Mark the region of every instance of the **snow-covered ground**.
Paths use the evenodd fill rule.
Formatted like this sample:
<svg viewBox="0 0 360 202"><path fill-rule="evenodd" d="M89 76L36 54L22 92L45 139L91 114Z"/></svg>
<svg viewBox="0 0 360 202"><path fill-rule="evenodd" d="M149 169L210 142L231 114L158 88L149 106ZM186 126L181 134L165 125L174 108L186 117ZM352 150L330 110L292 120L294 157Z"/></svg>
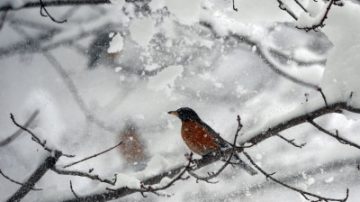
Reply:
<svg viewBox="0 0 360 202"><path fill-rule="evenodd" d="M120 132L129 119L135 124L148 156L147 167L141 171L132 170L116 149L103 155L72 167L77 170L87 171L94 167L93 173L111 179L114 173L119 173L117 187L138 185L141 179L186 162L184 155L188 151L180 136L180 121L166 113L186 105L195 109L202 119L231 142L237 126L236 115L240 114L244 126L240 140L245 141L257 132L324 104L319 92L288 80L274 72L258 55L258 50L265 51L265 55L285 73L323 88L329 103L348 100L352 91L353 95L349 103L360 108L360 63L358 55L360 51L360 6L347 0L343 7L333 6L321 32L307 32L295 29L294 25L307 25L315 22L319 18L302 15L298 22L279 9L277 1L259 0L254 1L236 0L237 13L233 10L231 1L199 0L154 0L149 4L152 14L138 13L133 4L114 0L108 5L81 7L68 17L68 22L60 25L40 16L37 8L17 11L9 13L0 34L0 115L1 141L17 130L9 118L10 113L14 114L18 122L23 123L37 108L40 113L30 128L50 145L70 154L75 154L78 159L111 147L119 141ZM357 149L340 143L305 123L282 132L281 135L307 145L301 149L293 147L275 136L247 150L257 163L270 172L276 171L276 177L299 188L329 197L344 197L346 187L350 189L349 202L356 202L360 196L359 171L356 166L360 163ZM218 184L196 183L194 179L178 182L165 192L175 194L169 199L148 194L147 201L266 201L272 202L306 201L301 195L268 181L261 175L251 176L241 170L229 166L218 178ZM0 169L6 174L19 181L24 181L48 154L24 133L13 142L0 148ZM30 192L23 201L59 201L73 196L68 185L70 179L77 194L81 196L106 190L107 185L79 177L60 176L50 171L35 185L44 190ZM24 36L11 25L17 18L41 23L55 30L55 35L49 40L45 40L33 49L25 46L11 54L4 54L9 45L24 40ZM339 130L340 135L359 143L360 115L347 113L327 115L317 119L317 123L332 131ZM16 191L19 186L0 177L0 201L5 200ZM66 73L67 78L42 55L40 49L47 50L58 60ZM100 35L111 45L103 48L89 45ZM34 36L46 32L32 27L21 26L27 35ZM69 7L59 8L49 8L54 17L62 16L69 11ZM92 69L87 66L93 51L102 57ZM144 200L140 194L133 194L118 201ZM205 174L221 166L220 162L197 172ZM324 5L309 4L303 1L314 14ZM57 165L65 165L75 160L62 157ZM20 7L22 2L4 1L0 6L10 3L13 7ZM295 60L287 60L279 56L280 52ZM86 117L87 112L97 119L93 121ZM51 48L65 41L67 45ZM107 130L98 126L104 123ZM84 103L79 104L78 96ZM86 54L80 51L85 48Z"/></svg>

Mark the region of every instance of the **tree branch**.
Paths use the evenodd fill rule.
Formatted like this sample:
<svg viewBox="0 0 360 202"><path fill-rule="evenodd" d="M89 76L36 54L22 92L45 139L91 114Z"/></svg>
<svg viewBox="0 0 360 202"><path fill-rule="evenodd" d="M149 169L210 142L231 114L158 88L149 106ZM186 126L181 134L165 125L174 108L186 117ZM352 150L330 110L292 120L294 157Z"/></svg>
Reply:
<svg viewBox="0 0 360 202"><path fill-rule="evenodd" d="M68 175L73 176L84 177L93 180L105 183L111 185L115 185L117 178L116 179L116 174L114 175L114 179L112 180L100 178L98 175L95 175L89 174L85 172L77 171L65 170L59 169L54 166L54 167L51 168L51 170L58 174L63 175Z"/></svg>
<svg viewBox="0 0 360 202"><path fill-rule="evenodd" d="M360 145L357 144L347 139L340 136L339 137L338 131L337 129L335 134L327 130L316 123L311 119L309 119L308 122L320 131L334 138L340 142L340 143L349 145L358 149L360 149Z"/></svg>
<svg viewBox="0 0 360 202"><path fill-rule="evenodd" d="M122 144L122 141L119 142L119 143L114 146L107 149L98 153L92 155L84 158L80 160L74 162L66 165L62 167L65 168L66 168L74 165L85 161L98 156L110 151Z"/></svg>
<svg viewBox="0 0 360 202"><path fill-rule="evenodd" d="M294 142L296 140L292 139L288 139L279 134L276 134L276 136L277 136L288 143L295 147L300 148L301 148L307 144L305 143L303 143L299 145Z"/></svg>
<svg viewBox="0 0 360 202"><path fill-rule="evenodd" d="M300 194L307 200L312 202L316 201L320 201L331 202L329 201L338 202L343 202L347 201L349 194L349 189L346 190L346 194L344 198L339 199L326 197L322 196L309 192L305 191L295 187L289 186L291 185L286 184L279 180L273 177L273 174L270 174L265 171L255 163L248 153L244 152L243 153L255 168L261 172L266 178L266 179L270 179L278 184L283 186ZM308 197L316 198L314 199L312 199Z"/></svg>
<svg viewBox="0 0 360 202"><path fill-rule="evenodd" d="M49 169L53 168L56 163L58 160L62 155L63 154L59 151L54 151L52 155L47 157L38 167L29 178L7 201L9 202L16 201L20 201L33 187L43 176Z"/></svg>
<svg viewBox="0 0 360 202"><path fill-rule="evenodd" d="M263 132L260 132L254 135L253 137L246 141L253 144L257 144L287 129L300 124L307 122L308 118L314 118L330 113L337 113L343 110L347 110L356 113L360 113L360 109L349 106L344 102L340 102L329 105L327 108L326 106L322 107L301 115L291 118L269 128ZM70 202L75 201L79 202L86 201L104 201L111 200L125 196L137 192L126 187L125 187L114 190L116 191L108 191L100 193L92 194L78 198L70 199L64 201ZM155 176L144 179L143 182L145 184L155 184L160 182L162 178L167 177L172 177L179 173L184 169L183 164L174 168L168 170ZM224 154L225 155L229 155L233 152L233 148L229 148L231 149L225 150L223 155L212 156L208 158L197 159L193 160L194 168L191 170L194 171L210 164L221 159ZM240 148L236 148L236 152L239 153L244 150Z"/></svg>
<svg viewBox="0 0 360 202"><path fill-rule="evenodd" d="M10 143L18 137L24 130L21 128L18 129L18 130L7 138L1 141L0 142L0 147L4 146ZM29 118L25 123L23 127L26 128L30 126L30 125L34 120L39 113L39 110L35 110L30 116Z"/></svg>
<svg viewBox="0 0 360 202"><path fill-rule="evenodd" d="M326 107L326 106L316 109L305 114L300 115L292 118L267 129L263 132L256 134L246 142L250 142L251 143L256 144L283 131L296 125L298 125L326 114L333 113L338 113L342 111L343 110L345 110L356 113L360 113L360 108L356 108L348 105L347 104L346 102L338 102L330 105Z"/></svg>
<svg viewBox="0 0 360 202"><path fill-rule="evenodd" d="M70 180L69 184L70 182L70 189L73 194L75 197L75 198L79 198L77 194L76 193L73 188L72 181Z"/></svg>
<svg viewBox="0 0 360 202"><path fill-rule="evenodd" d="M293 19L298 20L298 17L294 14L292 10L288 8L288 6L281 1L283 0L277 0L277 1L279 4L279 8L284 11L288 13Z"/></svg>
<svg viewBox="0 0 360 202"><path fill-rule="evenodd" d="M25 131L29 134L31 135L33 141L39 144L45 150L51 153L55 151L59 152L61 155L62 156L68 157L70 158L75 156L73 155L65 154L60 151L56 150L53 149L46 146L46 140L42 141L41 142L40 138L36 135L30 130L24 126L23 126L16 122L16 121L13 114L11 113L10 112L10 117L12 121L16 126Z"/></svg>
<svg viewBox="0 0 360 202"><path fill-rule="evenodd" d="M325 25L324 23L327 18L327 16L329 12L330 11L333 4L336 5L338 4L335 4L336 0L330 0L322 17L321 16L321 20L316 24L310 27L302 27L296 26L296 28L305 30L306 31L315 30L320 27L324 27ZM337 5L340 6L342 5Z"/></svg>
<svg viewBox="0 0 360 202"><path fill-rule="evenodd" d="M15 180L14 180L8 176L3 173L1 169L0 170L0 174L6 179L15 184L19 185L24 186L24 184ZM31 190L38 191L43 190L40 188L31 188Z"/></svg>
<svg viewBox="0 0 360 202"><path fill-rule="evenodd" d="M61 24L67 22L67 19L62 20L58 20L53 17L46 8L46 5L45 5L43 0L39 0L40 4L40 15L43 17L49 17L53 22Z"/></svg>

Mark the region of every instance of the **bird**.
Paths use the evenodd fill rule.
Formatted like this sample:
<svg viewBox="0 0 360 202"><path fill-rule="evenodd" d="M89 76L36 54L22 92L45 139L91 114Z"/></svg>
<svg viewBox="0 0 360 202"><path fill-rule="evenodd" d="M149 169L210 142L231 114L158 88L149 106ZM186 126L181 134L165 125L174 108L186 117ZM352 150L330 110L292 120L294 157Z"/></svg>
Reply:
<svg viewBox="0 0 360 202"><path fill-rule="evenodd" d="M232 144L228 142L224 139L200 118L196 112L192 109L188 107L182 107L174 111L169 111L168 114L174 115L178 117L182 122L181 131L181 135L185 143L191 151L203 157L206 157L220 151L223 149L231 148ZM237 164L251 175L256 175L257 171L249 165L242 161L238 155L239 154L233 154L233 158L238 162Z"/></svg>

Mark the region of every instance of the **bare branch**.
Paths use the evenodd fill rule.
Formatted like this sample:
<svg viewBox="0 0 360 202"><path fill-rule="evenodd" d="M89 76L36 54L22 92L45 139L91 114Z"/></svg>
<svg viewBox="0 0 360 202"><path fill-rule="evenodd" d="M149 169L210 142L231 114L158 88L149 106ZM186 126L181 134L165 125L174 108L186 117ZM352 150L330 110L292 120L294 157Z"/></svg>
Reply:
<svg viewBox="0 0 360 202"><path fill-rule="evenodd" d="M60 21L56 19L50 14L46 8L46 6L43 1L44 0L39 0L40 4L40 15L43 17L49 17L53 22L61 24L62 23L68 22L67 21L65 18L64 20L60 20Z"/></svg>
<svg viewBox="0 0 360 202"><path fill-rule="evenodd" d="M321 88L319 87L317 90L319 91L323 99L325 105L327 108L328 105L326 97Z"/></svg>
<svg viewBox="0 0 360 202"><path fill-rule="evenodd" d="M3 11L5 12L0 12L0 31L2 29L4 24L5 24L6 16L8 11Z"/></svg>
<svg viewBox="0 0 360 202"><path fill-rule="evenodd" d="M114 146L107 149L98 153L92 155L82 159L66 165L62 167L65 168L66 168L74 165L96 157L112 150L122 144L122 141L119 142L119 143Z"/></svg>
<svg viewBox="0 0 360 202"><path fill-rule="evenodd" d="M298 20L297 16L294 14L292 10L290 10L286 4L283 4L285 3L281 1L283 0L277 0L277 1L279 4L279 8L284 11L288 13L293 19Z"/></svg>
<svg viewBox="0 0 360 202"><path fill-rule="evenodd" d="M50 148L46 146L46 140L42 141L41 142L40 138L36 135L30 130L16 122L16 121L12 113L11 112L10 117L11 119L14 124L21 129L25 131L29 134L31 135L33 141L34 141L40 145L45 150L49 152L50 153L54 152L55 150ZM74 157L74 155L64 154L60 151L56 151L62 154L61 155L61 156L70 157L68 158Z"/></svg>
<svg viewBox="0 0 360 202"><path fill-rule="evenodd" d="M288 139L279 134L276 134L276 136L277 136L290 144L295 147L300 148L301 148L307 144L305 143L303 143L299 145L294 142L296 140L294 139Z"/></svg>
<svg viewBox="0 0 360 202"><path fill-rule="evenodd" d="M316 123L313 120L309 119L308 122L320 131L334 138L340 142L340 143L349 145L358 149L360 149L360 145L357 144L343 137L339 136L338 131L337 129L335 134L327 130Z"/></svg>
<svg viewBox="0 0 360 202"><path fill-rule="evenodd" d="M112 180L100 178L98 175L95 175L89 174L85 172L78 171L64 170L57 168L55 166L51 168L51 170L58 174L63 175L68 175L73 176L84 177L93 180L105 183L112 185L115 185L117 179L115 174L114 176L114 179Z"/></svg>
<svg viewBox="0 0 360 202"><path fill-rule="evenodd" d="M79 198L77 194L76 193L73 188L72 182L71 179L69 183L70 183L70 187L71 191L75 197L75 198Z"/></svg>
<svg viewBox="0 0 360 202"><path fill-rule="evenodd" d="M59 151L54 151L51 156L48 156L38 167L29 178L26 182L24 182L22 186L6 201L10 202L15 201L20 201L33 187L43 176L49 169L53 168L56 163L58 160L62 155L63 154Z"/></svg>
<svg viewBox="0 0 360 202"><path fill-rule="evenodd" d="M0 168L0 173L3 177L11 182L16 184L19 185L24 186L24 184L15 180L14 180L8 176L3 173L1 169ZM43 190L40 188L31 188L31 190L38 191Z"/></svg>
<svg viewBox="0 0 360 202"><path fill-rule="evenodd" d="M297 0L294 0L299 7L306 13L308 13L307 9Z"/></svg>
<svg viewBox="0 0 360 202"><path fill-rule="evenodd" d="M4 146L10 143L18 137L23 131L23 129L19 128L18 130L7 138L1 141L0 142L0 147ZM25 123L23 127L26 128L30 126L30 125L34 120L39 113L39 110L35 110L30 116L28 120Z"/></svg>
<svg viewBox="0 0 360 202"><path fill-rule="evenodd" d="M307 200L312 202L317 201L322 201L331 202L329 201L338 202L343 202L347 201L349 194L349 189L346 190L346 194L344 198L339 199L326 197L322 196L309 192L305 191L295 187L289 186L291 185L286 184L279 180L273 177L273 174L270 174L265 171L255 163L248 153L244 152L243 153L255 168L259 170L266 178L271 180L277 183L278 184L283 186L300 194Z"/></svg>
<svg viewBox="0 0 360 202"><path fill-rule="evenodd" d="M235 0L232 0L232 2L233 10L237 12L238 10L235 5Z"/></svg>

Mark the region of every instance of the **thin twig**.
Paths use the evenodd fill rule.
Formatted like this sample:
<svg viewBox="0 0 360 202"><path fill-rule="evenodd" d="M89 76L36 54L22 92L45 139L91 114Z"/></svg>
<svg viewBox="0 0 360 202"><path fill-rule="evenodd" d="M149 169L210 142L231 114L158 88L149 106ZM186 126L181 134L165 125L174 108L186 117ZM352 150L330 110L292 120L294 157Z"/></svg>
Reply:
<svg viewBox="0 0 360 202"><path fill-rule="evenodd" d="M360 149L360 145L357 144L343 137L339 136L337 129L335 134L327 130L316 123L313 120L309 119L308 122L320 131L334 138L340 142L340 143L349 145L358 149Z"/></svg>
<svg viewBox="0 0 360 202"><path fill-rule="evenodd" d="M122 144L122 141L119 142L119 143L114 146L107 149L98 153L92 155L84 158L80 160L74 162L66 165L64 166L63 167L63 168L67 168L74 165L85 161L98 156L110 151Z"/></svg>
<svg viewBox="0 0 360 202"><path fill-rule="evenodd" d="M3 26L5 23L6 18L8 11L2 11L4 12L0 12L0 31L3 27Z"/></svg>
<svg viewBox="0 0 360 202"><path fill-rule="evenodd" d="M73 188L72 181L70 180L69 184L70 182L70 189L73 194L75 197L75 198L79 198L79 197L76 193Z"/></svg>
<svg viewBox="0 0 360 202"><path fill-rule="evenodd" d="M16 184L19 185L24 186L24 183L19 182L15 180L14 180L8 176L3 173L1 169L0 168L0 173L3 177L11 182ZM31 188L31 190L38 191L43 190L40 188Z"/></svg>
<svg viewBox="0 0 360 202"><path fill-rule="evenodd" d="M25 131L29 134L31 135L33 141L39 144L45 150L49 152L50 153L54 152L55 150L46 146L46 140L42 141L40 139L37 135L30 130L24 126L23 126L16 122L14 115L11 113L10 112L10 117L12 121L16 126ZM61 154L61 156L63 156L71 158L72 157L76 157L73 155L65 154L59 151Z"/></svg>
<svg viewBox="0 0 360 202"><path fill-rule="evenodd" d="M309 192L305 191L295 187L289 185L273 177L273 174L270 174L265 171L259 166L258 166L250 156L249 154L244 151L243 153L254 167L262 173L266 178L271 180L278 184L283 186L300 194L307 200L313 202L317 201L321 202L319 201L331 202L329 201L338 202L344 202L348 199L349 193L349 189L346 190L346 196L343 198L339 199L326 197L322 196ZM311 197L315 199L311 199L308 197Z"/></svg>
<svg viewBox="0 0 360 202"><path fill-rule="evenodd" d="M307 9L297 0L294 0L299 7L306 13L308 13Z"/></svg>
<svg viewBox="0 0 360 202"><path fill-rule="evenodd" d="M323 92L321 87L320 87L316 90L319 91L322 97L326 107L328 106L327 100L325 94Z"/></svg>
<svg viewBox="0 0 360 202"><path fill-rule="evenodd" d="M235 0L232 0L232 2L233 10L237 12L238 10L235 5Z"/></svg>
<svg viewBox="0 0 360 202"><path fill-rule="evenodd" d="M297 16L289 9L288 9L287 5L283 4L285 3L281 1L283 0L277 0L277 1L279 4L279 8L284 11L288 13L293 19L298 20Z"/></svg>
<svg viewBox="0 0 360 202"><path fill-rule="evenodd" d="M43 17L49 17L53 22L61 24L62 23L68 22L67 21L67 19L62 20L58 20L56 19L50 14L46 8L46 6L43 1L44 0L39 0L40 4L40 15Z"/></svg>
<svg viewBox="0 0 360 202"><path fill-rule="evenodd" d="M7 138L1 141L0 142L0 147L4 146L10 143L16 139L24 130L20 128L19 129ZM26 128L30 126L30 125L34 120L39 113L39 110L35 110L30 116L28 120L25 123L23 127Z"/></svg>
<svg viewBox="0 0 360 202"><path fill-rule="evenodd" d="M299 145L294 142L296 140L292 139L288 139L279 134L276 134L276 136L277 136L290 144L295 147L300 148L301 148L307 144L305 143L303 143Z"/></svg>
<svg viewBox="0 0 360 202"><path fill-rule="evenodd" d="M325 25L325 23L324 23L327 18L328 14L330 11L333 4L336 5L338 4L335 4L335 0L330 0L322 17L321 18L320 22L310 27L302 27L296 26L296 28L301 29L302 29L308 32L308 31L315 30L320 27L324 27ZM339 4L338 6L340 6Z"/></svg>

